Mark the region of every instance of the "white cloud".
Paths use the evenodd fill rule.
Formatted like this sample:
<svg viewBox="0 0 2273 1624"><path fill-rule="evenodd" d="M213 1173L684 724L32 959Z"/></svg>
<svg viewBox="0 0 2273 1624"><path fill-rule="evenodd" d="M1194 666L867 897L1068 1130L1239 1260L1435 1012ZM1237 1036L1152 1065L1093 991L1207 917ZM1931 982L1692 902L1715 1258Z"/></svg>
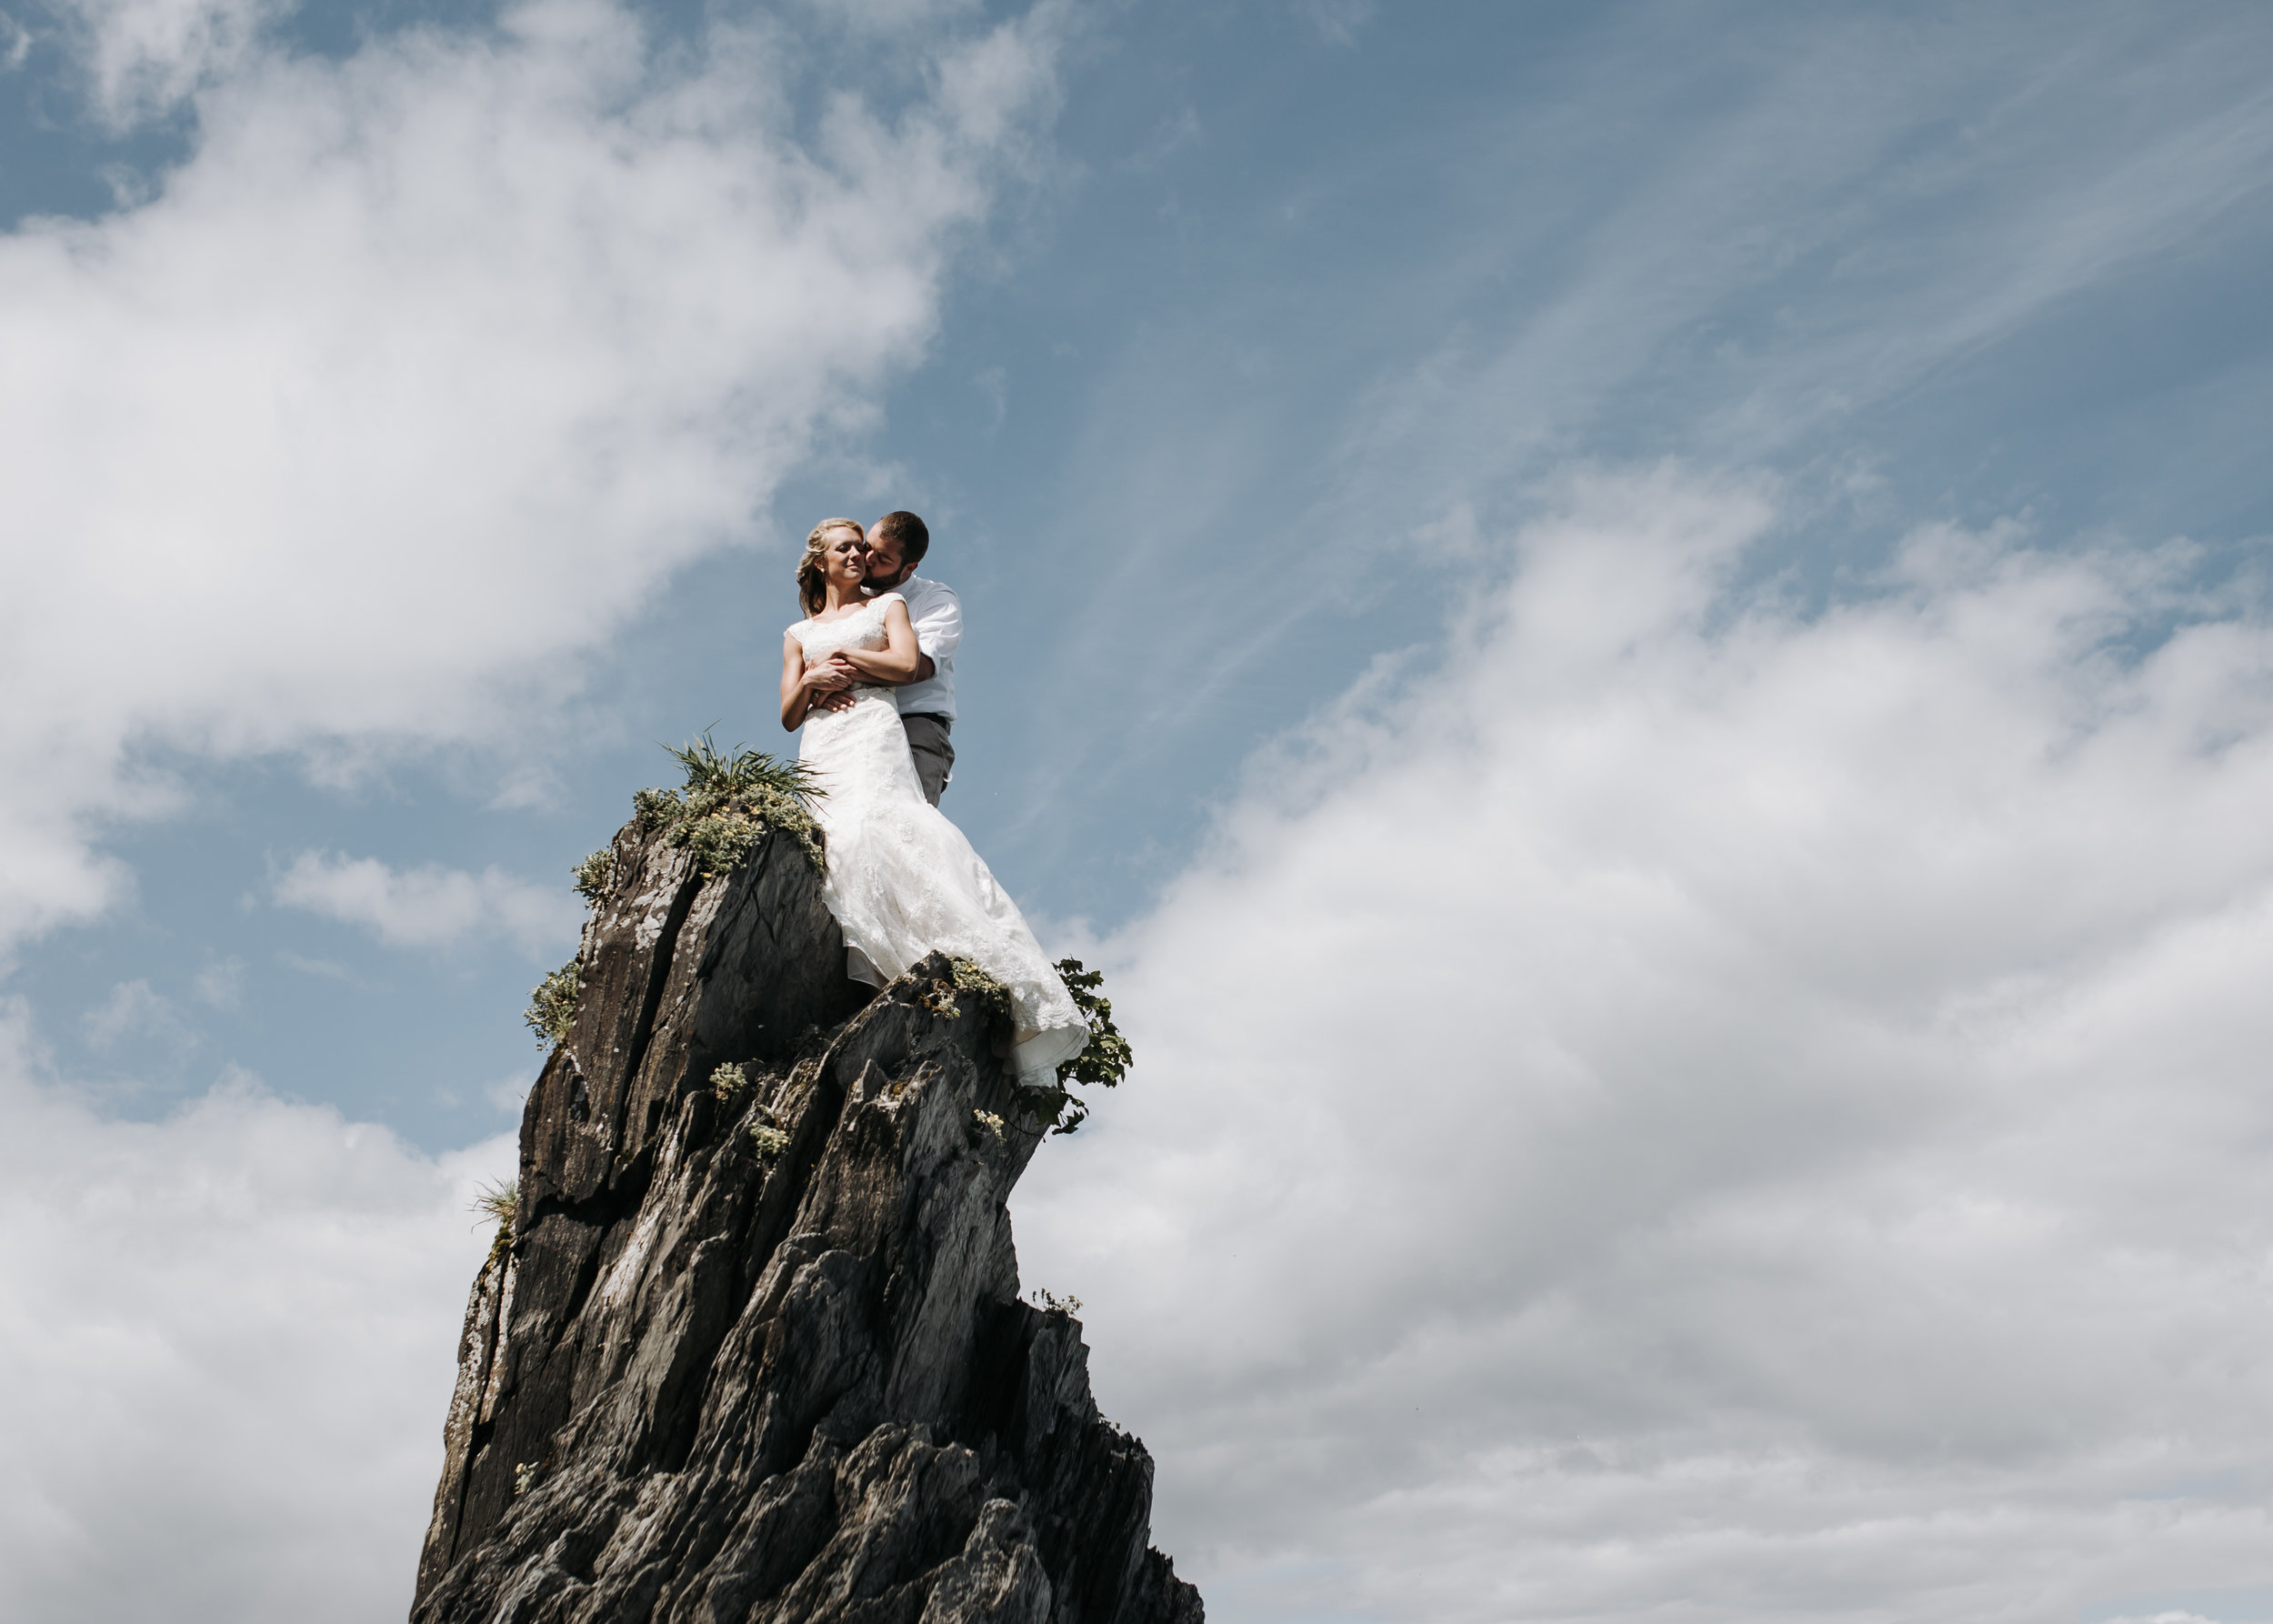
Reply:
<svg viewBox="0 0 2273 1624"><path fill-rule="evenodd" d="M0 239L0 468L10 494L0 544L0 946L115 902L128 877L93 848L99 820L166 812L179 798L144 752L357 751L523 737L576 687L577 657L599 646L673 571L706 551L746 541L776 482L817 441L869 422L880 385L928 341L946 256L1021 154L1052 95L1050 16L1036 14L929 48L916 101L878 113L840 95L805 136L793 135L795 41L756 27L715 26L696 54L651 55L633 16L603 0L536 0L480 35L425 28L372 40L342 63L252 49L195 95L196 149L146 203L93 222L29 221Z"/></svg>
<svg viewBox="0 0 2273 1624"><path fill-rule="evenodd" d="M458 1315L485 1244L466 1210L476 1184L512 1168L514 1148L505 1137L436 1161L415 1154L382 1129L275 1098L238 1075L163 1123L106 1121L40 1077L26 1054L22 1010L0 1016L0 1427L11 1442L0 1467L0 1613L13 1619L243 1620L246 1624L398 1619L406 1607L436 1473Z"/></svg>
<svg viewBox="0 0 2273 1624"><path fill-rule="evenodd" d="M140 978L115 985L102 1005L88 1013L85 1019L90 1041L98 1048L110 1048L127 1038L151 1037L187 1047L196 1037L174 1002L155 990L147 979Z"/></svg>
<svg viewBox="0 0 2273 1624"><path fill-rule="evenodd" d="M32 33L15 19L4 12L0 13L0 67L11 72L20 69L27 59L34 42Z"/></svg>
<svg viewBox="0 0 2273 1624"><path fill-rule="evenodd" d="M327 852L303 852L274 879L275 902L367 927L390 947L441 947L478 937L505 936L531 954L555 953L575 941L584 912L564 886L542 886L506 875L493 866L477 875L431 864L399 872L375 858L353 858Z"/></svg>
<svg viewBox="0 0 2273 1624"><path fill-rule="evenodd" d="M210 1007L226 1012L237 1010L242 1005L245 982L245 965L241 958L233 957L206 963L198 972L194 982L195 996Z"/></svg>
<svg viewBox="0 0 2273 1624"><path fill-rule="evenodd" d="M384 990L360 977L338 961L305 956L290 949L282 949L275 955L276 960L283 967L300 973L335 981L364 992Z"/></svg>
<svg viewBox="0 0 2273 1624"><path fill-rule="evenodd" d="M1664 475L1594 480L1519 540L1504 589L1448 583L1446 645L1392 663L1256 770L1216 843L1151 917L1101 949L1141 1071L1082 1134L1041 1157L1016 1206L1027 1276L1086 1298L1101 1398L1160 1459L1159 1539L1207 1585L1211 1616L1642 1619L2072 1618L2081 1605L2267 1579L2273 1323L2273 1100L2262 1085L2273 1025L2273 628L2258 601L2190 582L2187 552L2032 552L2018 534L1921 530L1859 600L1813 611L1738 571L1777 517L1773 489Z"/></svg>
<svg viewBox="0 0 2273 1624"><path fill-rule="evenodd" d="M53 9L64 22L88 77L89 95L97 112L115 128L124 128L145 117L163 114L200 87L242 65L254 54L263 30L295 8L291 0L52 0Z"/></svg>
<svg viewBox="0 0 2273 1624"><path fill-rule="evenodd" d="M1296 9L1328 44L1342 46L1353 45L1360 31L1376 15L1377 7L1373 0L1299 0Z"/></svg>

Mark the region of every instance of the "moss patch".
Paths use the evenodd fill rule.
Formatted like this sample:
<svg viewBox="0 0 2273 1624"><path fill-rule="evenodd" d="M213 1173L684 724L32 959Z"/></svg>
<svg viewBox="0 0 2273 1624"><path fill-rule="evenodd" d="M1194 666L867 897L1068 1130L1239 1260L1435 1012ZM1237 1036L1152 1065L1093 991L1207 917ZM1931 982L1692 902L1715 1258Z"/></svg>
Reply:
<svg viewBox="0 0 2273 1624"><path fill-rule="evenodd" d="M971 960L957 957L950 959L951 977L931 979L918 999L923 1007L945 1018L958 1019L963 1013L961 1000L967 997L994 1022L1008 1022L1013 1008L1008 988Z"/></svg>

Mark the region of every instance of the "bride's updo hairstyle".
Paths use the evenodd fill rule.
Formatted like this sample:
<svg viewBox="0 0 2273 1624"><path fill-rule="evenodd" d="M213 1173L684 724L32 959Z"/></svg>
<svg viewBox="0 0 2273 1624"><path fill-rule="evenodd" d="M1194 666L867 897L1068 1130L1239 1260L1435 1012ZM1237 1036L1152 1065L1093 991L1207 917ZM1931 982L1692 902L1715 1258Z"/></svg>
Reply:
<svg viewBox="0 0 2273 1624"><path fill-rule="evenodd" d="M826 607L826 559L829 534L839 529L847 529L865 538L865 530L856 521L842 517L832 517L823 521L808 534L805 552L797 567L796 576L800 604L808 618L816 616Z"/></svg>

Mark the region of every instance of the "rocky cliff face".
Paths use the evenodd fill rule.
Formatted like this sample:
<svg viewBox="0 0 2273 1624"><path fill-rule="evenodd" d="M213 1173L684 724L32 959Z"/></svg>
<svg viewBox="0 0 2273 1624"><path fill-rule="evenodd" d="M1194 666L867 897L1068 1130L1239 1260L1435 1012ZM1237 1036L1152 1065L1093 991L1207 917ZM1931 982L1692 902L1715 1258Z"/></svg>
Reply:
<svg viewBox="0 0 2273 1624"><path fill-rule="evenodd" d="M527 1099L512 1240L476 1278L465 1325L443 1474L421 1562L413 1620L646 1624L1022 1620L1055 1624L1199 1624L1200 1598L1147 1543L1152 1465L1141 1444L1101 1418L1090 1396L1077 1322L1022 1303L1005 1200L1039 1142L1016 1108L983 1011L936 959L874 997L842 975L842 946L806 857L787 835L770 834L728 870L706 879L692 855L636 822L616 838L613 878L586 934L575 1022ZM723 1064L737 1066L746 1087L712 1087Z"/></svg>

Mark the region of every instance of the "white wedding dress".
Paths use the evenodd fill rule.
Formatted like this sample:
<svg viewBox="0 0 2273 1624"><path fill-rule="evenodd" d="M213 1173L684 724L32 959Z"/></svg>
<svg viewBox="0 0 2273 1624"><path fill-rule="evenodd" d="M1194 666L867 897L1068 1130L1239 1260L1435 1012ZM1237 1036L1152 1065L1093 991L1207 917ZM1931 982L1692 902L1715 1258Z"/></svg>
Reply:
<svg viewBox="0 0 2273 1624"><path fill-rule="evenodd" d="M1052 962L1048 961L1021 915L958 828L926 801L889 687L864 686L851 689L856 704L841 712L811 707L804 722L799 757L826 794L815 799L814 812L826 835L825 900L844 931L850 975L871 985L885 986L934 950L973 961L1010 990L1016 1031L1012 1060L1021 1084L1054 1087L1056 1068L1083 1049L1091 1035ZM839 620L804 620L787 629L801 646L807 667L846 649L877 650L886 647L886 606L901 598L886 593Z"/></svg>

